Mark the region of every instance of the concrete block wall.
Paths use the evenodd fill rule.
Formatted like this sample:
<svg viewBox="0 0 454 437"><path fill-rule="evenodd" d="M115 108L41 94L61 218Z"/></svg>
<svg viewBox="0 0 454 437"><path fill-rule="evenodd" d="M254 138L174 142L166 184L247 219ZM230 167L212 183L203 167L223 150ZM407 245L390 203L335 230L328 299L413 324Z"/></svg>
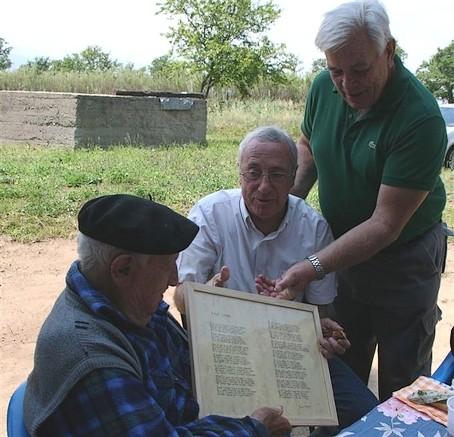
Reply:
<svg viewBox="0 0 454 437"><path fill-rule="evenodd" d="M0 144L17 143L77 147L89 147L95 145L104 147L117 144L150 146L189 143L202 143L206 142L207 108L205 99L181 96L173 97L101 95L64 93L10 91L0 91Z"/></svg>

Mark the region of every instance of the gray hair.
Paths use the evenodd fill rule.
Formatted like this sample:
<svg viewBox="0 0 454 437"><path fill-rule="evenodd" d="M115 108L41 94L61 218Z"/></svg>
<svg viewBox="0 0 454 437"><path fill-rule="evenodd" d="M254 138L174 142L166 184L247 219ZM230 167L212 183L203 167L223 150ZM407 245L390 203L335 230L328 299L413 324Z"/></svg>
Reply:
<svg viewBox="0 0 454 437"><path fill-rule="evenodd" d="M245 137L241 142L238 149L237 162L240 165L243 153L253 141L266 142L287 145L290 157L291 170L295 171L298 165L298 158L296 145L293 139L284 131L278 127L274 126L263 126L265 127L260 127L249 133Z"/></svg>
<svg viewBox="0 0 454 437"><path fill-rule="evenodd" d="M323 52L334 51L342 47L353 33L358 30L364 30L374 44L379 54L383 53L388 42L393 39L390 29L388 15L383 5L377 0L360 0L345 3L326 13L318 31L315 41L316 46Z"/></svg>
<svg viewBox="0 0 454 437"><path fill-rule="evenodd" d="M77 239L77 251L82 273L93 272L98 273L108 269L114 257L123 253L128 253L138 258L140 262L144 263L148 257L148 255L140 254L136 254L99 241L87 236L79 231Z"/></svg>

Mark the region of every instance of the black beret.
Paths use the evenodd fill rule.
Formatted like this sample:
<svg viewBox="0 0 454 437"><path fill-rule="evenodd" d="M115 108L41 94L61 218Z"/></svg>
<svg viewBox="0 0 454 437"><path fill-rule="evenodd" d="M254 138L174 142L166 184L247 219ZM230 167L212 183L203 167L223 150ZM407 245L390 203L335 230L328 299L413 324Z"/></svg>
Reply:
<svg viewBox="0 0 454 437"><path fill-rule="evenodd" d="M81 233L96 240L136 253L160 255L175 254L187 248L195 237L199 229L197 225L188 219L165 206L148 199L126 194L117 194L98 197L90 200L83 205L78 215L78 228Z"/></svg>

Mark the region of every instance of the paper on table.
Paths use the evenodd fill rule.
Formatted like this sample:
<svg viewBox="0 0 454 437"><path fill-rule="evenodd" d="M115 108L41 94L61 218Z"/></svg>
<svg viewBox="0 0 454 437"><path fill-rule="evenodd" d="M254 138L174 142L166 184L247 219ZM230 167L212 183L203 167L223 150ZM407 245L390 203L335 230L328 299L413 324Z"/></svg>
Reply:
<svg viewBox="0 0 454 437"><path fill-rule="evenodd" d="M431 378L423 376L420 376L417 380L410 385L399 390L393 393L393 397L397 398L411 407L420 412L424 413L434 420L446 426L448 422L448 414L440 409L427 405L423 405L415 403L409 400L409 397L415 392L419 390L442 390L444 391L452 388Z"/></svg>

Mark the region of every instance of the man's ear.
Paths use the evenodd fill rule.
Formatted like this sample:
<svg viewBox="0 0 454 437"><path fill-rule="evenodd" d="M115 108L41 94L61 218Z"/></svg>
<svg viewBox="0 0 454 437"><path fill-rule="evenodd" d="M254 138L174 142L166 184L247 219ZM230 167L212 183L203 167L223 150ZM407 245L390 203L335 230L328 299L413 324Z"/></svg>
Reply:
<svg viewBox="0 0 454 437"><path fill-rule="evenodd" d="M292 186L293 186L295 181L296 175L298 169L298 165L297 164L292 175Z"/></svg>
<svg viewBox="0 0 454 437"><path fill-rule="evenodd" d="M387 43L386 48L388 62L388 64L389 62L391 67L394 63L394 57L396 49L396 43L395 39L392 39Z"/></svg>
<svg viewBox="0 0 454 437"><path fill-rule="evenodd" d="M120 254L113 259L110 266L110 271L113 282L124 283L125 281L129 281L132 271L132 262L133 258L132 255L126 254Z"/></svg>

